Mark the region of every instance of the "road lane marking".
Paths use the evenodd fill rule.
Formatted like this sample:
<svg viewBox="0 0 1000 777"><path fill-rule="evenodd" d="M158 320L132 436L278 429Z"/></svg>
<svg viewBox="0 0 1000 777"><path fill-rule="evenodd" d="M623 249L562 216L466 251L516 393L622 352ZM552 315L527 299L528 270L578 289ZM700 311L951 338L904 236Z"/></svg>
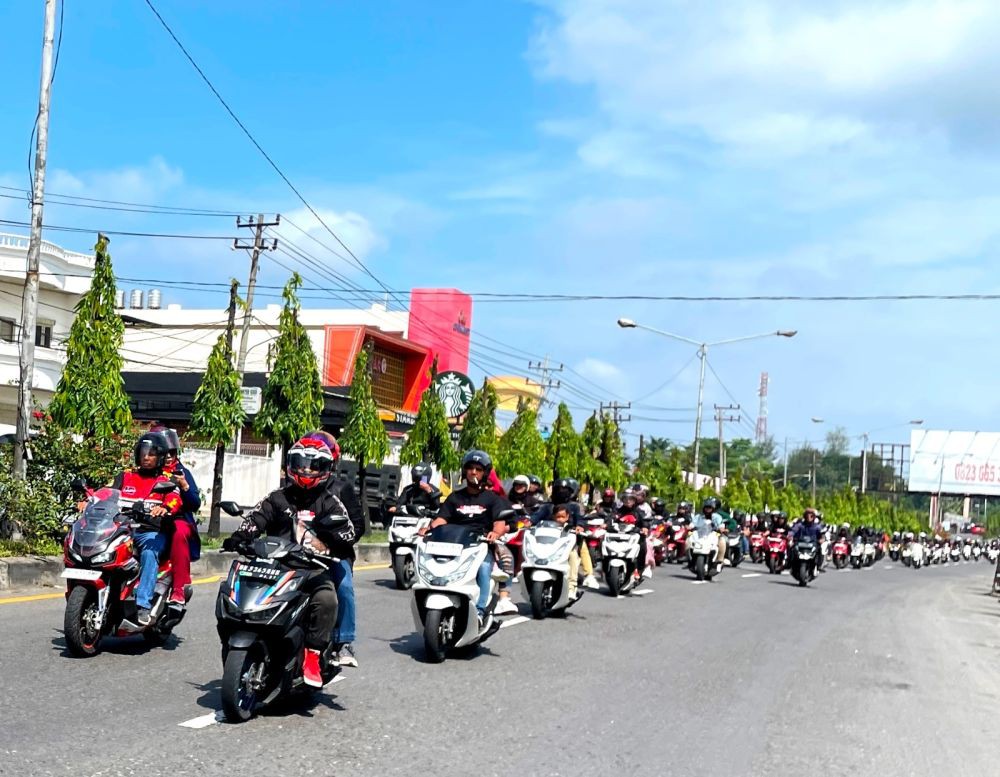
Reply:
<svg viewBox="0 0 1000 777"><path fill-rule="evenodd" d="M0 605L23 603L46 600L65 598L65 590L60 592L19 596L0 598ZM196 585L216 583L223 579L224 574L220 574L192 580L192 584ZM353 568L355 572L382 569L388 569L390 565L386 564L376 564L360 565Z"/></svg>
<svg viewBox="0 0 1000 777"><path fill-rule="evenodd" d="M522 616L518 616L501 622L500 627L501 629L527 622L530 620L528 617Z"/></svg>
<svg viewBox="0 0 1000 777"><path fill-rule="evenodd" d="M654 589L638 589L633 591L632 590L632 594L636 596L644 596L654 592Z"/></svg>
<svg viewBox="0 0 1000 777"><path fill-rule="evenodd" d="M219 710L179 723L178 726L195 729L199 729L218 724L224 720L224 713Z"/></svg>
<svg viewBox="0 0 1000 777"><path fill-rule="evenodd" d="M691 581L691 583L696 585L700 585L705 584L709 581L706 580L695 580Z"/></svg>
<svg viewBox="0 0 1000 777"><path fill-rule="evenodd" d="M753 578L760 577L762 573L747 573L749 574L744 574L743 573L742 578Z"/></svg>

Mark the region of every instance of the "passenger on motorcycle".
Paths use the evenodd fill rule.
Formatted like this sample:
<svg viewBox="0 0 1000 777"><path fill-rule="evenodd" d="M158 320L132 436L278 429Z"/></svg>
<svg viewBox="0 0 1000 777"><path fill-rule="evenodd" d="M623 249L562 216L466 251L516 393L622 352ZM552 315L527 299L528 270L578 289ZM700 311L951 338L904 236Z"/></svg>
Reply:
<svg viewBox="0 0 1000 777"><path fill-rule="evenodd" d="M334 454L325 442L310 435L299 440L289 450L286 461L287 484L265 497L245 518L241 528L224 541L222 550L235 551L261 534L297 542L319 554L350 561L354 554L353 546L364 527L352 519L343 528L336 528L333 517L350 517L349 512L330 484L335 458ZM307 580L303 588L310 594L303 661L303 678L307 685L322 687L321 654L329 642L337 621L338 605L335 577L337 565L332 570L318 569Z"/></svg>
<svg viewBox="0 0 1000 777"><path fill-rule="evenodd" d="M807 507L804 511L801 521L796 522L790 533L789 548L789 557L792 564L797 563L797 543L808 541L819 545L821 532L815 508Z"/></svg>
<svg viewBox="0 0 1000 777"><path fill-rule="evenodd" d="M134 468L119 473L112 482L111 487L120 491L124 503L131 503L146 500L157 501L163 503L150 508L149 517L161 519L169 515L177 516L184 506L180 495L175 491L164 495L152 493L153 486L161 482L172 482L164 473L169 444L163 434L148 431L139 437L133 449ZM163 520L159 529L147 528L137 530L134 536L135 545L139 552L140 570L139 582L136 589L137 618L139 625L145 626L151 623L150 611L156 583L160 557L166 548L171 521Z"/></svg>
<svg viewBox="0 0 1000 777"><path fill-rule="evenodd" d="M580 533L586 528L586 519L583 508L577 500L579 492L579 483L574 478L562 478L553 482L552 487L552 502L542 503L530 517L533 526L544 520L551 520L557 506L564 507L568 512L570 525ZM577 552L579 561L585 576L583 584L586 588L598 589L599 585L594 577L594 569L589 549L581 537Z"/></svg>
<svg viewBox="0 0 1000 777"><path fill-rule="evenodd" d="M680 501L677 505L676 512L672 519L676 523L686 524L690 523L693 506L691 502L685 501Z"/></svg>
<svg viewBox="0 0 1000 777"><path fill-rule="evenodd" d="M397 505L388 507L388 512L395 513L401 507L419 507L426 511L428 515L435 515L439 509L442 495L440 490L429 482L433 470L429 463L422 462L411 468L411 483L404 487L397 501Z"/></svg>
<svg viewBox="0 0 1000 777"><path fill-rule="evenodd" d="M658 521L666 520L668 517L666 513L666 505L664 501L658 497L654 497L650 502L653 518Z"/></svg>
<svg viewBox="0 0 1000 777"><path fill-rule="evenodd" d="M749 555L749 540L748 536L749 530L747 515L745 511L737 509L732 512L732 517L740 534L740 542L741 552L743 556Z"/></svg>
<svg viewBox="0 0 1000 777"><path fill-rule="evenodd" d="M648 523L652 517L653 513L652 508L648 502L649 491L648 487L642 484L636 483L629 489L635 494L636 502L636 508L646 522L648 528Z"/></svg>
<svg viewBox="0 0 1000 777"><path fill-rule="evenodd" d="M602 492L600 501L594 506L593 511L597 513L616 513L618 508L617 495L614 489L609 487L604 489Z"/></svg>
<svg viewBox="0 0 1000 777"><path fill-rule="evenodd" d="M782 511L775 510L771 512L771 519L769 533L772 534L776 534L780 530L787 530L787 515Z"/></svg>
<svg viewBox="0 0 1000 777"><path fill-rule="evenodd" d="M438 516L430 525L430 529L447 524L462 525L481 532L490 543L494 542L507 532L508 526L504 513L512 511L509 501L486 488L489 474L492 470L492 461L487 453L477 450L471 450L463 457L461 471L466 482L465 486L452 492L443 503ZM476 605L480 618L484 617L489 600L494 559L493 554L487 554L476 577L481 593ZM425 535L429 529L425 528L420 533Z"/></svg>
<svg viewBox="0 0 1000 777"><path fill-rule="evenodd" d="M643 535L645 552L643 564L636 566L648 567L651 553L647 541L649 533L649 519L645 517L638 501L638 491L633 487L623 493L621 497L621 505L618 509L617 514L608 516L605 520L606 526L609 531L616 531L615 524L632 524ZM648 569L642 573L638 568L634 571L636 577L644 574L651 576Z"/></svg>
<svg viewBox="0 0 1000 777"><path fill-rule="evenodd" d="M196 514L201 506L200 494L192 474L179 460L180 441L176 431L157 424L150 431L162 434L169 444L164 464L164 473L174 481L180 492L184 520L175 520L169 525L166 540L168 545L173 577L173 583L168 605L172 607L182 609L186 606L185 587L191 584L190 562L199 558L201 546L197 528Z"/></svg>
<svg viewBox="0 0 1000 777"><path fill-rule="evenodd" d="M708 498L703 501L702 512L694 521L694 529L699 534L703 534L710 530L719 533L718 548L715 562L720 569L726 556L727 548L726 536L723 525L723 518L716 513L717 498Z"/></svg>
<svg viewBox="0 0 1000 777"><path fill-rule="evenodd" d="M528 474L529 486L528 491L530 500L526 503L526 507L530 513L540 504L546 500L541 481L537 476Z"/></svg>
<svg viewBox="0 0 1000 777"><path fill-rule="evenodd" d="M585 553L589 560L589 554L586 543L578 544L570 551L569 562L568 595L571 603L583 595L583 591L578 591L578 579L582 558ZM543 520L552 520L564 527L568 526L579 535L583 530L582 524L574 522L573 512L570 505L564 504L557 504L549 512L549 517ZM595 581L588 587L599 588ZM592 573L586 577L593 581ZM553 494L555 494L556 487L554 483ZM587 585L586 578L583 585Z"/></svg>

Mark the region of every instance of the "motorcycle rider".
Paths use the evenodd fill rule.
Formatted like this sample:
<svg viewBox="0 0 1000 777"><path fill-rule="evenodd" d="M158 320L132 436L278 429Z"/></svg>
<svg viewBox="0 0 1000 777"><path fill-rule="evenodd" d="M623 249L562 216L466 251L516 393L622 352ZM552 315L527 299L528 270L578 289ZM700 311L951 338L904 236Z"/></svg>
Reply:
<svg viewBox="0 0 1000 777"><path fill-rule="evenodd" d="M718 499L711 497L704 500L702 506L702 513L694 520L694 528L697 534L701 535L709 531L714 531L719 534L717 555L715 561L717 567L721 569L727 550L727 541L721 516L716 513Z"/></svg>
<svg viewBox="0 0 1000 777"><path fill-rule="evenodd" d="M819 546L820 538L820 526L817 520L817 511L811 507L806 507L803 513L802 519L796 522L790 533L789 546L789 557L792 565L798 562L797 542L812 542Z"/></svg>
<svg viewBox="0 0 1000 777"><path fill-rule="evenodd" d="M623 493L621 497L621 505L618 509L617 515L610 515L606 517L606 528L610 531L615 531L615 524L633 524L643 536L643 545L644 555L642 564L638 564L635 573L636 578L641 575L652 576L648 569L649 558L652 554L648 545L649 521L645 516L638 499L638 491L633 487ZM640 573L639 566L643 567L644 571Z"/></svg>
<svg viewBox="0 0 1000 777"><path fill-rule="evenodd" d="M174 481L180 492L184 520L176 520L172 522L167 540L169 545L173 579L168 605L177 609L186 608L185 586L191 584L190 562L200 559L201 545L197 527L196 514L201 506L200 493L192 474L179 460L180 441L176 430L155 424L150 431L162 434L169 444L164 464L164 473Z"/></svg>
<svg viewBox="0 0 1000 777"><path fill-rule="evenodd" d="M681 524L686 524L690 523L693 506L691 502L687 501L680 501L677 505L675 514L673 517L673 522Z"/></svg>
<svg viewBox="0 0 1000 777"><path fill-rule="evenodd" d="M492 461L488 454L479 450L469 450L462 459L461 471L465 486L452 492L443 503L437 517L431 523L429 529L448 524L461 525L481 532L490 543L494 542L508 531L508 516L513 514L509 501L486 488L489 473L492 469ZM491 578L494 562L494 554L488 553L478 572L477 579L481 594L475 605L481 621L484 617L489 603ZM420 533L425 535L429 528L423 528Z"/></svg>
<svg viewBox="0 0 1000 777"><path fill-rule="evenodd" d="M572 478L560 478L552 483L552 501L541 504L536 511L531 514L530 519L532 526L544 520L554 520L556 507L564 507L568 511L569 523L578 533L582 533L586 526L586 518L583 508L577 500L580 488L578 481ZM577 544L577 557L584 574L583 586L588 588L597 589L599 585L594 577L594 569L588 546L581 537Z"/></svg>
<svg viewBox="0 0 1000 777"><path fill-rule="evenodd" d="M661 522L667 519L666 510L666 505L664 501L658 497L654 497L650 503L654 520Z"/></svg>
<svg viewBox="0 0 1000 777"><path fill-rule="evenodd" d="M404 487L398 499L397 504L388 508L388 512L396 513L400 507L417 507L423 509L429 515L435 515L439 509L442 494L439 489L430 483L432 468L428 462L421 462L411 468L411 483Z"/></svg>
<svg viewBox="0 0 1000 777"><path fill-rule="evenodd" d="M528 474L529 484L528 488L529 498L525 508L532 513L537 506L546 500L541 481L537 476Z"/></svg>
<svg viewBox="0 0 1000 777"><path fill-rule="evenodd" d="M630 490L634 492L636 500L636 509L641 513L641 517L646 521L647 528L653 514L652 508L648 502L649 491L648 487L642 484L637 483L632 486Z"/></svg>
<svg viewBox="0 0 1000 777"><path fill-rule="evenodd" d="M263 499L245 518L242 526L223 542L223 550L234 551L260 534L311 544L316 553L347 559L353 557L353 546L358 533L358 526L352 521L340 528L335 528L333 517L349 517L347 508L329 485L335 460L334 454L324 441L311 435L302 438L289 449L286 461L287 483ZM302 586L310 593L303 662L303 678L306 685L322 687L321 658L322 652L330 641L337 620L338 602L333 570L316 569ZM316 540L309 539L307 528L315 534Z"/></svg>
<svg viewBox="0 0 1000 777"><path fill-rule="evenodd" d="M182 510L183 502L176 490L166 494L155 494L151 491L157 483L172 482L163 472L169 447L167 439L161 433L147 432L139 437L133 449L133 468L119 473L112 482L111 487L120 491L123 502L130 503L145 500L157 501L161 503L149 508L149 515L154 518L164 519L168 515L177 516ZM133 538L139 552L140 570L139 583L135 589L138 625L147 626L152 622L150 611L156 583L160 557L166 548L169 528L169 521L163 519L160 530L148 528L136 531Z"/></svg>

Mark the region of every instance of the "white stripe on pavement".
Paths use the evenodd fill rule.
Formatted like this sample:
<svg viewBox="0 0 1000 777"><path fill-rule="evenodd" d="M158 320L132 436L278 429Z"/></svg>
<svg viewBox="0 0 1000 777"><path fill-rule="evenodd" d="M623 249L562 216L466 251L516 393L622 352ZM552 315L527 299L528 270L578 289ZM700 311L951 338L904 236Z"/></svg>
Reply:
<svg viewBox="0 0 1000 777"><path fill-rule="evenodd" d="M639 589L632 591L632 594L636 596L642 596L647 595L654 592L654 589Z"/></svg>
<svg viewBox="0 0 1000 777"><path fill-rule="evenodd" d="M742 578L751 578L760 577L762 573L747 573L749 574L744 574L743 573Z"/></svg>
<svg viewBox="0 0 1000 777"><path fill-rule="evenodd" d="M506 628L510 626L528 622L530 619L524 616L518 616L501 622L500 627L501 629Z"/></svg>
<svg viewBox="0 0 1000 777"><path fill-rule="evenodd" d="M709 581L705 580L694 580L690 583L697 585L705 584Z"/></svg>
<svg viewBox="0 0 1000 777"><path fill-rule="evenodd" d="M224 713L220 710L185 721L177 725L194 729L199 729L220 723L224 718Z"/></svg>

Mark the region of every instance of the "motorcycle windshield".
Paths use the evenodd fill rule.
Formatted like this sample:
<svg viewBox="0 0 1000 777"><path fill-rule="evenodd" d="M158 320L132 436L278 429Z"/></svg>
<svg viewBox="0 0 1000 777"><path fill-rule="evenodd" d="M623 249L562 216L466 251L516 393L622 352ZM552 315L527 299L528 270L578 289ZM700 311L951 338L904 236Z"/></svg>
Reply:
<svg viewBox="0 0 1000 777"><path fill-rule="evenodd" d="M88 553L109 540L115 534L120 522L120 506L121 492L115 489L102 489L94 494L96 500L89 503L81 516L73 525L71 532L71 544L79 548L84 553Z"/></svg>
<svg viewBox="0 0 1000 777"><path fill-rule="evenodd" d="M480 542L481 536L479 532L466 526L453 524L443 524L431 530L429 536L432 541L436 542L460 544L464 547L472 547Z"/></svg>

